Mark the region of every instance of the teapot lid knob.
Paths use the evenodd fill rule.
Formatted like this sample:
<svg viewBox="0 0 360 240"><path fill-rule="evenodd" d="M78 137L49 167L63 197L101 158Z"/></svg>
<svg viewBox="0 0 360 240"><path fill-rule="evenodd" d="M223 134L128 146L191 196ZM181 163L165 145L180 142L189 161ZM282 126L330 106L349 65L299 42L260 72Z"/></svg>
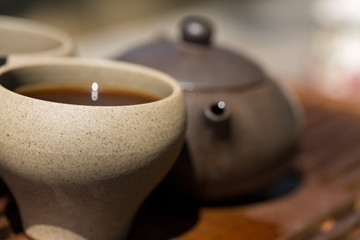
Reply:
<svg viewBox="0 0 360 240"><path fill-rule="evenodd" d="M189 16L182 21L181 27L182 35L182 39L187 42L204 45L209 45L211 42L211 37L213 29L211 24L210 21L202 17L196 16Z"/></svg>

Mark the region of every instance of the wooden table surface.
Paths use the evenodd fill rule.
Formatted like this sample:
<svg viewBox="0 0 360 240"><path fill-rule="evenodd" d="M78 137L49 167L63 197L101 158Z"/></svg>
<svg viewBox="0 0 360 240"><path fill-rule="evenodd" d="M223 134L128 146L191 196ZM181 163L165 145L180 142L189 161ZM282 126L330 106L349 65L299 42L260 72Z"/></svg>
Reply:
<svg viewBox="0 0 360 240"><path fill-rule="evenodd" d="M335 101L304 90L299 90L298 93L303 104L307 120L304 132L301 139L299 151L294 157L294 168L276 182L256 195L250 196L231 203L216 205L205 205L165 191L161 186L147 199L141 208L129 236L129 240L163 240L167 239L188 240L265 240L280 239L285 240L310 239L359 239L360 216L352 214L356 211L354 199L360 186L360 148L357 147L360 142L360 106L356 103ZM16 206L5 186L1 186L0 211L4 213L0 216L0 239L23 240L29 240L21 231L20 221L17 213ZM346 216L351 216L353 220L349 228L350 220L339 213L346 211Z"/></svg>

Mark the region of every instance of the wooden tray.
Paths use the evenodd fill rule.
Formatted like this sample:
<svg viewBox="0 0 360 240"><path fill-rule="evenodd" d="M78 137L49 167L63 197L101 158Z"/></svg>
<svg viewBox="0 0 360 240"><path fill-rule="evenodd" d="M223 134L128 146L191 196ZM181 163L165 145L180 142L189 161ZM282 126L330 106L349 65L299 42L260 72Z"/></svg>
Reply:
<svg viewBox="0 0 360 240"><path fill-rule="evenodd" d="M322 97L309 91L299 89L298 93L303 104L307 120L305 128L300 144L300 149L295 158L295 166L287 175L257 195L247 197L240 201L217 206L205 206L184 198L164 192L161 187L154 192L143 205L139 212L129 237L130 240L163 240L168 239L191 240L210 240L214 239L239 240L289 240L312 239L322 240L329 239L360 239L360 215L358 211L359 203L357 192L360 187L360 104L356 103L337 101ZM8 238L12 240L28 239L22 232L16 206L4 184L0 188L0 209L3 213L0 218L0 239Z"/></svg>

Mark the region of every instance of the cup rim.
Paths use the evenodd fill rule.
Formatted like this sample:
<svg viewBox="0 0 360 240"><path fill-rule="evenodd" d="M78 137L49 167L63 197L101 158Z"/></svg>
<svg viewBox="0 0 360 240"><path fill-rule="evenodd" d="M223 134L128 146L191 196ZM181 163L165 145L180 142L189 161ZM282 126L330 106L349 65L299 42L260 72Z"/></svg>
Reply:
<svg viewBox="0 0 360 240"><path fill-rule="evenodd" d="M6 53L4 54L8 61L12 61L32 57L66 56L74 54L75 48L75 44L72 38L64 31L60 29L44 23L24 18L10 16L0 15L0 29L4 29L13 30L25 33L34 34L46 37L52 40L59 42L58 46L53 48L40 51L24 53Z"/></svg>
<svg viewBox="0 0 360 240"><path fill-rule="evenodd" d="M66 103L62 103L54 101L43 100L26 96L9 89L0 84L0 91L6 91L12 94L15 94L19 97L25 98L37 102L44 102L49 104L53 104L83 108L123 108L129 107L159 104L170 100L178 96L183 94L181 87L175 79L169 75L158 70L141 65L132 63L114 60L106 59L77 58L68 57L60 57L56 58L35 58L34 60L22 62L17 62L0 66L0 78L5 73L23 68L45 66L43 67L60 66L70 66L103 67L111 69L125 70L129 72L141 72L152 76L167 85L171 88L171 93L168 95L155 101L140 104L124 105L86 105Z"/></svg>

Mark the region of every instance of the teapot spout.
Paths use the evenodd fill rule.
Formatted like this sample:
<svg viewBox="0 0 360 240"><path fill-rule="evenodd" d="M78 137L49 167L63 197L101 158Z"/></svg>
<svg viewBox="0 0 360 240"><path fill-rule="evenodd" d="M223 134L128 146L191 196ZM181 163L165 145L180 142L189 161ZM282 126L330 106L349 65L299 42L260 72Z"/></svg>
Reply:
<svg viewBox="0 0 360 240"><path fill-rule="evenodd" d="M213 130L215 135L220 138L227 138L230 134L230 119L231 113L230 109L224 101L219 101L219 102L211 104L205 107L203 111L206 123Z"/></svg>

